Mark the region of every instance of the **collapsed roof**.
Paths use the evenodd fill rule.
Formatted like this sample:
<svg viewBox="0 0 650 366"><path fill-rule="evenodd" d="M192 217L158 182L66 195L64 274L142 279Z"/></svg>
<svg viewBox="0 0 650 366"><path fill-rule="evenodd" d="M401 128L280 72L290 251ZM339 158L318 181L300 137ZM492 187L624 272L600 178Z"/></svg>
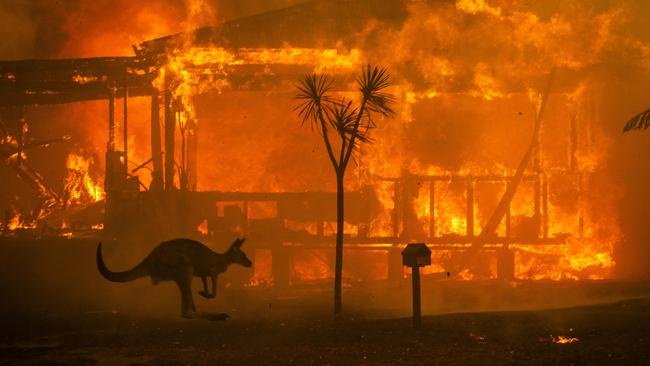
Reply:
<svg viewBox="0 0 650 366"><path fill-rule="evenodd" d="M354 35L362 31L369 20L374 19L388 26L396 26L406 18L405 2L401 0L365 0L361 1L338 0L334 1L313 1L283 9L226 22L218 26L201 28L189 33L180 33L144 42L134 47L135 56L68 59L43 59L8 61L0 61L0 107L46 104L57 104L79 102L106 98L111 89L116 90L116 96L124 95L124 86L128 85L128 95L133 96L151 95L158 68L163 65L169 52L190 40L192 47L215 46L230 49L247 49L294 47L315 48L348 48L357 47ZM262 66L236 65L233 70L231 83L236 87L249 88L265 88L270 81L259 77ZM281 67L270 74L276 79L284 75L293 79L304 71L299 68L292 71ZM255 82L250 81L257 75ZM295 32L298 27L302 32Z"/></svg>

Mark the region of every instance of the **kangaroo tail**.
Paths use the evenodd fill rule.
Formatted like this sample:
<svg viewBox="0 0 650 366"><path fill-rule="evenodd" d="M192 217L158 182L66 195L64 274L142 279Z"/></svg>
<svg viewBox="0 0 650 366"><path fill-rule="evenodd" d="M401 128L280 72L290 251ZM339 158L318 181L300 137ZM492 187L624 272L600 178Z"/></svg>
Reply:
<svg viewBox="0 0 650 366"><path fill-rule="evenodd" d="M114 282L126 282L134 280L149 275L149 272L146 267L144 261L137 265L133 268L129 270L121 272L114 272L108 269L105 264L103 259L102 252L102 245L103 244L99 243L96 254L96 260L98 269L100 273L103 277L109 281Z"/></svg>

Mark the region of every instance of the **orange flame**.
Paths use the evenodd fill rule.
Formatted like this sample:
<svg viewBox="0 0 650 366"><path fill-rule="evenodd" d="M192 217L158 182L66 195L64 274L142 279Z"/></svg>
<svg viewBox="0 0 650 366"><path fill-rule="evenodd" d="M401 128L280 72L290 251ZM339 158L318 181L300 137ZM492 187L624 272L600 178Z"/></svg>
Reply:
<svg viewBox="0 0 650 366"><path fill-rule="evenodd" d="M87 158L77 154L72 153L67 156L66 165L68 173L64 183L65 185L64 189L66 193L66 206L85 204L99 201L104 198L104 191L102 186L94 179L90 176L89 171L93 162L92 158Z"/></svg>
<svg viewBox="0 0 650 366"><path fill-rule="evenodd" d="M384 63L392 70L399 70L405 60L417 72L420 85L411 85L398 75L394 89L400 100L400 120L378 125L376 141L360 158L367 177L376 176L396 179L404 174L477 176L482 174L513 175L512 163L500 162L514 151L522 151L511 136L528 133L525 121L517 119L516 130L505 135L499 122L505 114L504 106L526 117L540 106L540 97L527 86L554 67L577 70L629 54L636 55L633 64L649 65L650 46L616 30L625 17L617 6L605 11L587 10L586 17L564 12L542 16L518 3L506 7L506 2L483 0L456 0L454 6L428 6L423 2L412 3L410 15L401 28L382 33L390 46L380 49L348 50L306 48L228 49L221 47L193 47L190 41L171 51L155 82L159 90L170 89L179 107L182 127L199 120L193 97L206 92L221 92L231 87L228 76L240 65L258 65L265 76L273 75L273 65L299 65L312 72L351 73L369 59ZM509 248L515 252L515 277L519 279L595 279L611 277L614 264L614 247L622 238L615 204L621 193L613 190L603 199L588 176L601 170L608 154L607 141L593 117L587 114L592 85L586 82L573 92L561 96L548 120L562 117L564 107L574 110L585 124L587 138L577 141L573 174L580 177L566 185L574 188L565 196L578 197L570 204L562 194L551 193L548 204L548 235L565 237L565 245L535 245L511 244ZM431 200L431 187L422 185L410 203L420 230L430 237L457 238L467 232L466 195L463 187L452 180L435 183L435 197ZM428 162L413 152L415 142L409 141L408 129L425 123L416 117L426 114L437 141L445 142L457 131L476 133L473 150L498 146L474 160L462 156L461 163L440 164L431 162L436 156L434 141L427 145ZM369 178L361 181L372 186L378 207L368 229L370 237L388 237L404 231L404 227L392 227L399 192L393 183ZM104 193L88 174L89 161L79 156L68 159L69 176L65 181L72 201L97 201ZM514 226L523 226L535 216L534 186L522 184L510 208ZM297 256L303 263L294 273L304 279L331 277L331 265L316 252ZM184 23L188 28L207 21L200 18L205 1L191 1L189 12L194 19ZM474 232L477 236L491 211L475 201ZM546 156L541 156L540 169L550 177L566 168ZM316 225L286 220L284 228L313 235L319 233ZM434 254L432 271L444 271L452 251L441 251ZM170 27L162 13L150 16L166 30ZM465 269L457 278L469 279L482 277ZM549 127L542 132L543 145L553 138ZM496 270L491 261L484 277L495 278ZM466 153L451 145L444 154L453 155ZM525 92L516 95L511 90L513 85L530 92L529 101ZM346 223L346 234L357 235L358 228ZM472 122L448 128L448 124L465 118ZM477 45L483 47L480 58L468 50ZM253 164L264 165L272 155L265 155ZM92 81L76 75L74 81L81 84ZM503 221L496 233L505 236L506 227ZM325 225L326 235L333 232L331 222ZM197 229L207 234L207 224L202 223ZM241 189L237 184L226 185L225 189ZM482 125L496 126L489 129L474 129ZM277 183L273 190L288 189ZM544 148L542 153L551 155L551 148ZM443 107L454 104L452 113ZM436 219L430 227L429 220L433 215ZM422 39L429 43L422 48ZM474 112L465 116L465 109Z"/></svg>

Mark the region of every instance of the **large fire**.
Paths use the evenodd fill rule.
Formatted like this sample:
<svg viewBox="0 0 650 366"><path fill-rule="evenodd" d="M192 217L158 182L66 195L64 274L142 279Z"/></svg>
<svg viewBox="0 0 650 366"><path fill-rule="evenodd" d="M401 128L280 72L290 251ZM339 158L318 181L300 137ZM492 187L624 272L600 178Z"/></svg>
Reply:
<svg viewBox="0 0 650 366"><path fill-rule="evenodd" d="M602 82L595 73L575 85L563 80L552 86L551 94L544 96L541 85L550 73L579 73L612 60L620 54L645 55L636 62L647 68L650 46L619 31L620 15L628 11L624 6L577 12L569 5L545 17L518 1L457 0L453 5L433 6L420 1L409 5L408 17L400 27L382 30L369 23L354 48L307 48L303 47L229 48L219 44L197 46L190 37L169 50L153 84L162 93L170 91L174 99L181 133L194 134L194 129L229 142L199 141L200 153L215 164L202 163L197 179L200 190L253 191L332 190L333 172L325 167L307 178L293 171L298 166L312 164L322 167L327 163L321 150L304 161L293 157L305 154L300 139L317 146L309 134L290 140L279 132L300 128L290 108L293 82L282 81L253 97L235 89L230 80L237 67L257 66L258 76L274 77L277 65L296 67L302 73L329 73L346 81L338 93L354 92L350 76L368 62L385 64L394 75L393 93L399 97L400 115L395 121L378 121L374 145L364 146L358 157L358 165L348 173L347 190L370 188L378 205L367 231L372 238L395 236L406 241L435 238L453 242L435 251L429 273L447 272L458 254L471 247L473 242L461 242L462 236L478 236L493 211L531 137L533 119L544 97L549 99L534 163L525 172L531 177L521 184L510 206L508 221L502 220L493 237L560 238L561 244L506 243L515 254L515 279L602 279L612 276L615 248L622 238L616 205L622 193L611 180L596 182L594 177L606 163L608 138L601 129L595 107ZM74 153L68 157L67 204L103 199L101 184L88 177L90 161ZM293 272L299 279L312 280L332 277L332 260L320 250L305 250L294 256ZM267 119L263 126L247 125L238 131L258 128L271 137L259 147L235 143L236 133L227 130L234 122L220 121L215 116L241 121L248 116ZM453 273L460 279L497 278L497 253L501 245L485 243L483 271ZM130 159L141 162L151 157L146 148L148 135L135 133L145 128L135 126L129 136ZM394 227L397 201L408 183L414 186L407 201L411 222ZM261 266L251 284L272 283L269 252L260 252ZM319 231L313 223L284 222L286 228L315 233ZM279 156L301 161L281 167L271 162ZM361 228L346 222L346 234L354 238ZM134 104L130 113L145 115L147 106ZM200 101L205 94L214 95L216 108ZM334 232L330 222L319 229L329 238ZM244 109L234 101L238 98L250 98ZM371 32L382 42L364 42ZM105 142L98 138L97 151L101 157ZM203 235L208 233L206 220L198 228ZM353 279L357 276L351 267L345 277ZM385 256L375 256L372 261L383 262ZM139 177L146 185L150 177ZM272 180L277 175L291 178ZM468 209L470 187L473 195Z"/></svg>

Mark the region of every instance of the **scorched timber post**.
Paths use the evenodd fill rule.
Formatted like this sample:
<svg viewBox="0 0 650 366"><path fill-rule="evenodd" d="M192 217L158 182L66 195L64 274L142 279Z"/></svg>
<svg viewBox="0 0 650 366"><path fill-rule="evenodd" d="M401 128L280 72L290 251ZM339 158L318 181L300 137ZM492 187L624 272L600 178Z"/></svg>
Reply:
<svg viewBox="0 0 650 366"><path fill-rule="evenodd" d="M110 231L115 229L116 206L115 205L115 191L118 184L118 178L115 173L119 165L119 153L116 152L115 119L115 102L117 90L114 80L109 80L107 84L108 110L108 136L107 149L105 155L105 169L104 190L106 194L105 206L105 230Z"/></svg>
<svg viewBox="0 0 650 366"><path fill-rule="evenodd" d="M125 178L128 178L129 174L128 167L128 87L127 74L125 71L124 78L124 89L123 112L123 139L124 143L123 147L124 151L123 150L124 158L124 168Z"/></svg>
<svg viewBox="0 0 650 366"><path fill-rule="evenodd" d="M165 179L165 190L170 191L174 190L174 150L175 138L174 134L175 130L175 114L172 108L172 96L170 90L166 90L164 96L165 140L165 165L164 169Z"/></svg>
<svg viewBox="0 0 650 366"><path fill-rule="evenodd" d="M473 177L469 176L467 183L467 197L466 216L466 220L467 224L466 231L467 236L470 238L474 236L474 201L475 183Z"/></svg>
<svg viewBox="0 0 650 366"><path fill-rule="evenodd" d="M107 150L105 156L105 179L104 181L105 185L104 189L107 195L115 188L114 175L114 169L113 162L115 151L115 102L116 90L114 82L109 82L107 91L108 95L108 135Z"/></svg>
<svg viewBox="0 0 650 366"><path fill-rule="evenodd" d="M115 89L115 85L109 82L108 95L108 113L109 135L109 140L107 146L107 150L111 151L115 151L115 117L114 119L115 111L115 95L116 91Z"/></svg>
<svg viewBox="0 0 650 366"><path fill-rule="evenodd" d="M150 188L154 188L153 191L161 191L163 186L163 164L160 128L159 107L159 95L158 90L154 88L152 91L151 100L151 147L153 163L152 184Z"/></svg>

